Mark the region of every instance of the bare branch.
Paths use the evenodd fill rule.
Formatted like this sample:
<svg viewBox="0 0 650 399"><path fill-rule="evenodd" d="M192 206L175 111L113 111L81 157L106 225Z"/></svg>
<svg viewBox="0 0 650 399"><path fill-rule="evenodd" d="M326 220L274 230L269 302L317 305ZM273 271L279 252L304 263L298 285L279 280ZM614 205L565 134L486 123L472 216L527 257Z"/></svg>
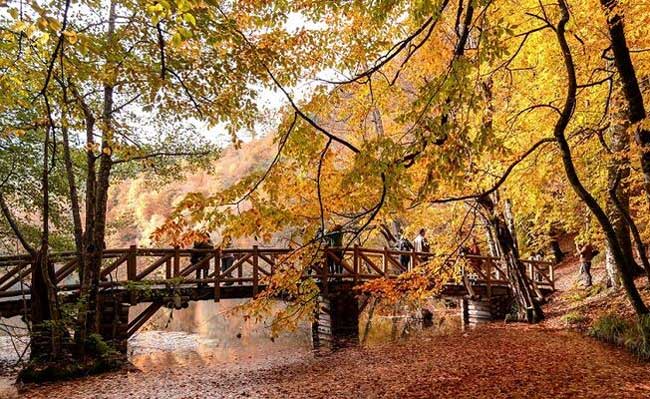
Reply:
<svg viewBox="0 0 650 399"><path fill-rule="evenodd" d="M239 205L248 198L256 191L263 181L267 178L271 171L279 161L283 150L290 135L294 128L297 121L297 114L294 113L293 119L286 133L282 137L280 141L278 146L278 150L274 158L262 177L253 185L249 191L236 201L233 203L227 204L223 205Z"/></svg>
<svg viewBox="0 0 650 399"><path fill-rule="evenodd" d="M4 195L0 192L0 208L4 216L16 237L19 241L25 250L32 256L36 256L37 252L34 247L30 244L22 233L11 212L5 200Z"/></svg>
<svg viewBox="0 0 650 399"><path fill-rule="evenodd" d="M161 67L160 75L162 80L165 80L166 75L165 42L162 31L161 22L159 21L156 25L157 35L160 55Z"/></svg>
<svg viewBox="0 0 650 399"><path fill-rule="evenodd" d="M397 56L405 49L409 49L406 58L401 65L403 66L424 43L430 36L439 18L442 13L448 4L450 0L444 0L441 4L438 14L438 18L430 17L416 30L409 36L393 45L389 51L378 59L371 68L349 79L338 81L319 79L324 82L339 85L344 85L362 81L364 83L369 81L374 73L376 73ZM423 32L428 29L429 28L425 38L418 44L411 48L409 48L409 44L419 36ZM398 72L392 82L396 80Z"/></svg>
<svg viewBox="0 0 650 399"><path fill-rule="evenodd" d="M485 198L494 192L502 185L503 185L515 167L523 161L530 155L543 145L556 141L552 138L544 138L536 143L513 162L508 167L494 185L488 189L480 193L440 199L428 201L429 203L434 204L448 203L476 199Z"/></svg>
<svg viewBox="0 0 650 399"><path fill-rule="evenodd" d="M317 172L317 177L316 181L317 185L317 193L319 204L319 211L321 224L321 228L323 232L325 231L324 214L324 208L322 199L321 184L322 169L325 157L328 150L333 140L329 139L326 144L320 155L320 157Z"/></svg>
<svg viewBox="0 0 650 399"><path fill-rule="evenodd" d="M333 134L321 126L303 112L296 104L292 97L271 71L267 64L258 58L258 61L278 89L282 92L289 102L295 113L296 113L304 120L322 134L336 142L346 147L356 154L360 153L359 149L348 141ZM254 50L254 54L257 54L256 47L250 41L243 32L233 25L232 30L239 35L250 48ZM226 13L217 5L217 8L224 18L229 19Z"/></svg>
<svg viewBox="0 0 650 399"><path fill-rule="evenodd" d="M161 151L144 155L131 157L132 158L117 160L113 160L111 164L118 164L125 163L133 161L139 161L153 158L172 157L178 157L201 156L206 156L210 154L210 151L190 152L169 152Z"/></svg>

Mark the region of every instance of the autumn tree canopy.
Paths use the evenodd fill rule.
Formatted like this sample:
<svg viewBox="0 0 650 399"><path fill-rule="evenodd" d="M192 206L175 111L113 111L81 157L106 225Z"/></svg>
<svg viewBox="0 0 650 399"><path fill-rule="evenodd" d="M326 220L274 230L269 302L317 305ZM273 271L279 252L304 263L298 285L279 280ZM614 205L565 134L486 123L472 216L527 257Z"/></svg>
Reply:
<svg viewBox="0 0 650 399"><path fill-rule="evenodd" d="M645 244L650 238L648 212L650 193L650 134L645 110L650 62L647 5L630 1L561 0L551 4L535 1L443 0L379 1L373 2L162 0L144 2L113 0L107 2L58 0L38 2L6 1L0 34L0 173L3 236L7 242L17 242L41 264L44 295L56 290L48 282L48 252L56 248L74 248L80 256L82 286L90 300L81 307L77 344L83 348L84 334L93 332L93 304L108 222L106 216L109 187L118 180L145 172L168 180L195 166L209 167L210 156L220 153L198 133L204 126L226 130L237 146L239 134L273 118L259 107L260 93L271 90L281 103L271 163L220 191L188 194L153 237L164 244L190 243L198 231L219 232L221 236L256 237L259 242L283 242L306 251L318 249L317 233L340 223L346 232L346 246L357 242L384 245L382 229L396 222L411 236L423 225L433 230L433 251L446 257L456 254L469 237L492 236L493 251L515 270L522 267L517 258L547 245L562 234L577 233L577 241L606 243L611 283L623 285L638 315L649 313L632 280L647 264ZM537 303L524 291L519 305L531 309L530 321L543 317ZM442 262L434 261L430 269L416 276L440 277ZM57 315L44 301L42 312L46 320ZM291 277L277 289L297 289Z"/></svg>

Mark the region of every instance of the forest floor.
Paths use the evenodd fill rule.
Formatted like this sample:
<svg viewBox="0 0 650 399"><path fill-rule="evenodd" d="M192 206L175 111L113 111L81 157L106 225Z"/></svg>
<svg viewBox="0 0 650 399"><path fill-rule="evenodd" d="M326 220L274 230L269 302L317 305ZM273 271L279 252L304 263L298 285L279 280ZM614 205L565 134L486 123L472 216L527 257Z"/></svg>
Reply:
<svg viewBox="0 0 650 399"><path fill-rule="evenodd" d="M135 373L116 373L35 388L23 393L25 398L73 399L81 398L359 398L650 398L650 368L623 351L584 337L574 332L550 330L542 326L508 325L494 323L468 332L442 336L424 333L403 343L386 345L369 349L351 348L321 357L308 356L297 359L286 359L284 364L222 369L223 365L207 363L174 369L151 367Z"/></svg>
<svg viewBox="0 0 650 399"><path fill-rule="evenodd" d="M604 314L611 313L634 319L634 312L623 290L613 290L605 287L605 277L604 254L596 258L592 268L593 284L592 288L583 288L578 279L579 261L577 257L570 257L556 267L556 291L549 299L544 308L546 319L541 325L553 329L568 329L582 332L586 332L595 320ZM650 303L650 287L646 276L639 276L635 282L637 287L646 303Z"/></svg>
<svg viewBox="0 0 650 399"><path fill-rule="evenodd" d="M403 342L382 345L370 348L350 348L322 356L311 354L286 354L269 359L243 359L235 365L203 359L191 360L172 368L168 363L149 362L137 372L112 373L72 381L30 388L14 397L39 399L116 398L328 398L603 398L650 398L650 366L621 349L597 341L573 330L585 330L598 314L612 311L630 313L622 293L613 293L601 288L583 289L575 285L577 267L575 259L569 259L558 268L558 290L545 307L549 319L538 325L492 323L475 329L442 335L426 330ZM644 296L650 296L646 284L639 280ZM596 264L594 281L600 281L600 267Z"/></svg>

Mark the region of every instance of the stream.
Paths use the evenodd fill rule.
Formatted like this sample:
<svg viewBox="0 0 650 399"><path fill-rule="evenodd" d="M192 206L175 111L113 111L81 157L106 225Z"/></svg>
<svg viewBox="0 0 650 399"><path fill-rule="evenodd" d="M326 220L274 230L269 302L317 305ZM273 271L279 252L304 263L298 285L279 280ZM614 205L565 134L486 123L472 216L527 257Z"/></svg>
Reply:
<svg viewBox="0 0 650 399"><path fill-rule="evenodd" d="M12 367L26 347L24 342L0 335L0 365L4 371L0 374L0 399L17 398L59 397L69 399L73 397L104 398L123 397L109 395L107 388L112 387L114 382L126 377L130 384L136 381L160 378L160 383L144 388L149 393L136 397L167 398L185 397L183 385L170 387L163 383L181 374L219 371L224 377L220 387L227 392L247 383L246 375L262 370L277 370L314 360L317 356L312 348L311 325L307 322L300 324L296 331L286 332L272 339L268 326L269 320L259 323L232 312L232 308L240 304L240 300L225 300L218 303L208 301L192 302L187 309L177 310L162 309L148 322L146 326L129 340L128 358L140 372L113 373L33 388L26 392L19 392L13 383L17 367ZM396 340L403 340L421 330L422 323L396 311L387 313L374 312L371 323L368 323L368 309L360 317L360 335L364 347L372 347ZM448 309L443 303L435 303L434 329L442 335L461 329L457 309ZM22 323L17 319L1 321L22 330ZM78 388L80 384L90 388L85 396L79 396ZM135 309L130 314L137 314L140 309ZM78 395L70 396L72 391ZM230 383L237 385L229 388Z"/></svg>

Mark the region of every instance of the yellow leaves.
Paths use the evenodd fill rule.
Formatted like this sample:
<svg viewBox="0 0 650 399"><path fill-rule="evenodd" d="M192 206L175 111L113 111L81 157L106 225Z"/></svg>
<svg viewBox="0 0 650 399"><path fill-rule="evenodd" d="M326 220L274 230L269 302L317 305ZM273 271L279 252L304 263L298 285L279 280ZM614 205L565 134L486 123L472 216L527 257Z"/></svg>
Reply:
<svg viewBox="0 0 650 399"><path fill-rule="evenodd" d="M147 11L152 14L162 13L165 9L161 3L155 3L157 4L147 6Z"/></svg>
<svg viewBox="0 0 650 399"><path fill-rule="evenodd" d="M71 44L75 44L77 41L77 36L76 32L68 30L67 30L63 32L63 34L66 40Z"/></svg>
<svg viewBox="0 0 650 399"><path fill-rule="evenodd" d="M12 18L17 19L19 18L19 10L15 8L12 8L7 11Z"/></svg>
<svg viewBox="0 0 650 399"><path fill-rule="evenodd" d="M47 19L47 23L52 30L57 31L57 32L61 30L61 22L54 18L48 17Z"/></svg>
<svg viewBox="0 0 650 399"><path fill-rule="evenodd" d="M50 36L47 32L43 32L39 37L37 40L41 45L46 45L50 38Z"/></svg>
<svg viewBox="0 0 650 399"><path fill-rule="evenodd" d="M192 7L189 1L185 0L177 0L176 3L176 5L177 7L180 12L185 12L191 9Z"/></svg>
<svg viewBox="0 0 650 399"><path fill-rule="evenodd" d="M196 21L195 17L191 14L189 13L187 13L183 15L183 20L193 26L196 26Z"/></svg>
<svg viewBox="0 0 650 399"><path fill-rule="evenodd" d="M49 24L46 18L45 18L42 17L37 20L37 26L43 31L47 29Z"/></svg>
<svg viewBox="0 0 650 399"><path fill-rule="evenodd" d="M19 138L25 135L26 131L22 129L18 128L12 128L10 129L4 130L0 130L0 137L5 138L11 138L11 137L15 138Z"/></svg>
<svg viewBox="0 0 650 399"><path fill-rule="evenodd" d="M97 143L86 143L85 147L83 148L87 151L94 152L98 151L99 147L99 144Z"/></svg>
<svg viewBox="0 0 650 399"><path fill-rule="evenodd" d="M28 29L30 25L23 21L16 21L16 22L13 26L13 30L17 31L18 32L23 32L27 30Z"/></svg>

